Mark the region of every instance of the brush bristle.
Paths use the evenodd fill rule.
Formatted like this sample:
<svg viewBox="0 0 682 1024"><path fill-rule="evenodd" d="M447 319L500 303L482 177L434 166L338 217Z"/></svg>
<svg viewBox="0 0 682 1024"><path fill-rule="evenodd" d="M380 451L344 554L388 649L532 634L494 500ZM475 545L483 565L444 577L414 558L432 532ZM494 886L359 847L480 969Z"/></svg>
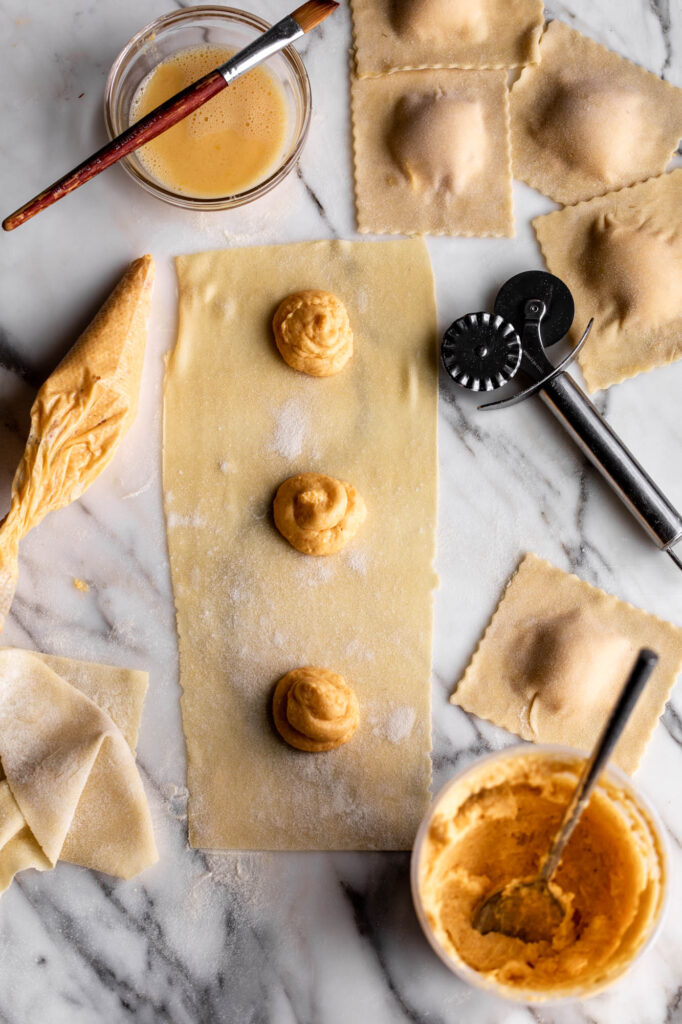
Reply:
<svg viewBox="0 0 682 1024"><path fill-rule="evenodd" d="M294 11L291 16L298 24L304 32L307 32L315 27L337 8L339 4L333 0L309 0Z"/></svg>

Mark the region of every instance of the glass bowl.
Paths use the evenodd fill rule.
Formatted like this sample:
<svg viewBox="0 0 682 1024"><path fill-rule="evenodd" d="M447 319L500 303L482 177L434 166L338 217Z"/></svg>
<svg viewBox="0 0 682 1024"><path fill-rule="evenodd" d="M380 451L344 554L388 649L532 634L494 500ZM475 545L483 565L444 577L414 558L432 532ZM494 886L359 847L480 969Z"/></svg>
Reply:
<svg viewBox="0 0 682 1024"><path fill-rule="evenodd" d="M271 27L267 22L248 12L221 6L199 6L179 10L162 16L138 32L123 49L112 65L105 88L104 107L105 124L109 137L113 138L130 126L130 113L135 95L142 82L157 65L176 52L195 46L215 45L238 51ZM311 113L311 95L309 79L299 54L290 46L268 59L265 64L280 86L287 110L287 133L281 156L275 168L261 181L240 192L220 197L203 198L173 191L154 178L134 152L119 162L136 182L152 194L173 205L196 210L222 210L247 204L270 191L293 169L300 155L307 135Z"/></svg>
<svg viewBox="0 0 682 1024"><path fill-rule="evenodd" d="M536 754L558 762L583 762L586 756L584 752L571 748L554 745L521 744L481 757L455 775L437 794L421 824L416 837L411 858L411 884L412 898L420 924L428 941L439 957L452 972L472 986L515 1002L553 1004L588 998L608 987L625 974L654 941L660 930L670 897L668 845L663 827L655 811L639 791L635 789L630 778L611 764L604 773L608 782L623 790L632 801L641 820L646 824L659 865L661 882L657 903L651 915L651 919L630 959L605 969L605 975L596 982L580 985L578 980L572 988L544 992L537 989L522 989L503 984L478 972L459 958L455 958L442 943L429 922L420 889L421 860L432 820L458 785L480 772L484 767L501 763L505 760ZM457 805L457 797L454 793L453 811Z"/></svg>

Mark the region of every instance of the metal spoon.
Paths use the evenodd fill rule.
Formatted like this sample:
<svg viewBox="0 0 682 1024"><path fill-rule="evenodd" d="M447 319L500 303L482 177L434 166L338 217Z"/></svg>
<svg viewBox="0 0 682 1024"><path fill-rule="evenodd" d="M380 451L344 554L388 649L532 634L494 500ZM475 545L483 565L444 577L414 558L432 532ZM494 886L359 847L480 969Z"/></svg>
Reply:
<svg viewBox="0 0 682 1024"><path fill-rule="evenodd" d="M557 832L536 879L529 882L512 881L485 899L476 910L472 926L481 933L497 932L529 942L550 940L563 920L565 909L549 888L549 883L558 865L566 845L613 750L646 683L658 661L658 655L649 649L641 649L631 672L590 757L585 764L578 784L568 804Z"/></svg>

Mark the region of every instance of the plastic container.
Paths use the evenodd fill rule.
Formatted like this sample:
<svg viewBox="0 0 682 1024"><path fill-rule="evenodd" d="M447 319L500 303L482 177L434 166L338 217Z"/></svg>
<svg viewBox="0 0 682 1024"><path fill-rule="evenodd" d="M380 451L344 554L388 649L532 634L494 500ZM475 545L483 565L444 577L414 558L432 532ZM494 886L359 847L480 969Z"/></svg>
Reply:
<svg viewBox="0 0 682 1024"><path fill-rule="evenodd" d="M584 752L561 746L525 744L507 748L479 759L455 775L437 794L417 833L411 858L411 885L413 902L422 928L431 946L447 967L463 980L475 987L516 1002L531 1003L557 1003L575 999L583 999L602 991L624 975L654 941L660 929L669 899L669 858L664 830L656 813L644 796L635 787L629 777L611 764L604 773L608 781L624 791L631 799L650 833L660 868L661 885L657 902L648 925L640 938L640 943L628 961L617 965L596 983L580 984L579 980L569 989L542 991L535 989L523 989L501 984L477 971L450 953L441 942L429 922L422 899L420 880L425 843L433 817L442 808L455 787L464 781L473 780L476 774L496 763L534 754L564 763L568 760L582 762L586 758Z"/></svg>

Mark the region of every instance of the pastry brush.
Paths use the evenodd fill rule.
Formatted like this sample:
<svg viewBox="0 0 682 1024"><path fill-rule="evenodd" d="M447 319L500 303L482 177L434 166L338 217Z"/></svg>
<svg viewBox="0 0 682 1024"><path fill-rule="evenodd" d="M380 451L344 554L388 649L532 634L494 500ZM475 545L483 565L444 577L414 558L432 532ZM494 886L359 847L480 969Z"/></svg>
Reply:
<svg viewBox="0 0 682 1024"><path fill-rule="evenodd" d="M154 109L86 160L7 217L2 226L7 232L14 229L126 156L178 123L224 89L235 79L314 28L338 7L336 0L308 0L286 17L278 22L230 59Z"/></svg>

